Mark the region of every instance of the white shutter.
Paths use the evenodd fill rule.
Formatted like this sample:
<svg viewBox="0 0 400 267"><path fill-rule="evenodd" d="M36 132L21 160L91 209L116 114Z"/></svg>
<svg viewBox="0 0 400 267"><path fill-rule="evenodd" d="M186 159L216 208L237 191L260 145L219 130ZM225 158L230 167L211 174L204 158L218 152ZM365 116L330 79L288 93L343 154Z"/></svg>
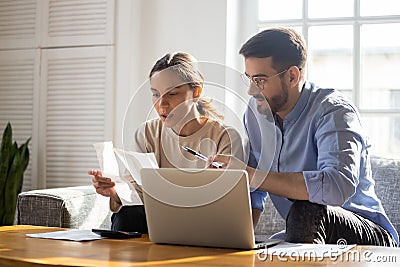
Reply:
<svg viewBox="0 0 400 267"><path fill-rule="evenodd" d="M42 152L40 156L39 168L40 176L46 181L45 188L90 184L91 180L87 172L89 168L98 168L98 163L93 143L112 140L113 93L113 49L109 47L89 47L87 48L50 49L43 50L42 58L41 111L42 117L40 130L41 141L40 146Z"/></svg>
<svg viewBox="0 0 400 267"><path fill-rule="evenodd" d="M14 49L17 48L29 48L36 47L38 38L37 31L39 24L38 16L37 15L39 11L38 5L38 1L34 0L0 0L0 47L5 49L10 48Z"/></svg>
<svg viewBox="0 0 400 267"><path fill-rule="evenodd" d="M114 0L47 0L43 2L43 13L42 34L41 43L43 47L66 46L109 44L113 44L114 10Z"/></svg>
<svg viewBox="0 0 400 267"><path fill-rule="evenodd" d="M37 147L36 143L38 126L35 117L37 118L37 111L34 106L37 101L39 76L39 68L38 64L39 54L38 50L21 50L17 51L0 51L0 121L1 139L5 126L9 120L13 130L13 139L20 145L24 143L29 137L33 137L30 143L30 163L24 175L24 181L23 188L28 190L35 186L36 181L32 181L32 177L36 177L37 151Z"/></svg>

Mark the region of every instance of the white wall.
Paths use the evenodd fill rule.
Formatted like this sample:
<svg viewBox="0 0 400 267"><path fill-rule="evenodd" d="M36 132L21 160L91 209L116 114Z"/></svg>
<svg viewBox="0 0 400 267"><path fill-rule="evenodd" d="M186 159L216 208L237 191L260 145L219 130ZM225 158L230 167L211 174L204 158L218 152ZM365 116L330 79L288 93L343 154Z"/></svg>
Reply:
<svg viewBox="0 0 400 267"><path fill-rule="evenodd" d="M166 53L173 51L183 51L191 53L198 59L225 63L226 29L226 1L206 0L202 1L190 0L137 0L133 1L127 0L118 0L117 4L116 65L116 95L115 104L116 108L114 130L114 144L121 146L125 112L130 99L134 97L133 101L135 105L133 112L138 115L129 119L128 126L125 132L133 132L137 125L142 122L147 114L145 113L150 107L150 97L141 91L138 96L138 91L142 84L146 82L148 74L155 61ZM144 100L138 102L139 98Z"/></svg>
<svg viewBox="0 0 400 267"><path fill-rule="evenodd" d="M238 53L239 47L256 29L246 25L257 25L253 23L242 23L251 19L248 14L252 14L249 10L255 6L256 0L167 0L117 0L116 39L116 96L115 103L116 107L114 129L114 143L121 147L123 132L132 133L140 123L144 120L151 105L149 96L146 90L138 92L139 88L146 82L149 71L156 61L168 52L183 51L190 53L200 61L207 61L229 66L242 72L242 60ZM128 126L123 130L124 117L127 105L133 96L134 107L128 113L137 115L127 118ZM218 94L217 97L230 102L229 98ZM246 95L244 90L241 95ZM209 79L211 74L207 73Z"/></svg>
<svg viewBox="0 0 400 267"><path fill-rule="evenodd" d="M142 19L142 29L140 41L146 45L142 48L143 62L145 67L151 67L155 60L167 52L179 50L188 52L200 59L221 62L225 62L226 18L226 1L204 0L200 1L196 0L145 0L142 6L142 14L145 14Z"/></svg>

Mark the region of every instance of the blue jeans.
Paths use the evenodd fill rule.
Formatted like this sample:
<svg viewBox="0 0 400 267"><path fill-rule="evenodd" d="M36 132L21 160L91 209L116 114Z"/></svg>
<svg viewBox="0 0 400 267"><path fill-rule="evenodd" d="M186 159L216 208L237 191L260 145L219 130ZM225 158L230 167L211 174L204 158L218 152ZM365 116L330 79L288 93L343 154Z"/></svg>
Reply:
<svg viewBox="0 0 400 267"><path fill-rule="evenodd" d="M289 242L298 243L336 244L339 240L347 242L347 244L370 245L394 247L397 245L392 235L379 225L359 215L340 207L332 206L327 206L309 202L296 200L293 204L289 211L286 221L286 230L285 241Z"/></svg>

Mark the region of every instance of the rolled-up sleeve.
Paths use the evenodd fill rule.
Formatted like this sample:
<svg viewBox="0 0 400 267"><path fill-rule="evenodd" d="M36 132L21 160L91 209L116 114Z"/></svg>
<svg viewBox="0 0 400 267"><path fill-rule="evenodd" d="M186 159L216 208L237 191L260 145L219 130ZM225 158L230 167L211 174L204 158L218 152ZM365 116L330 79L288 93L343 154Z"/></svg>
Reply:
<svg viewBox="0 0 400 267"><path fill-rule="evenodd" d="M325 205L341 206L355 193L356 187L354 181L354 179L346 177L347 176L335 170L333 171L307 171L303 172L309 197L309 201Z"/></svg>
<svg viewBox="0 0 400 267"><path fill-rule="evenodd" d="M321 117L316 135L317 145L318 149L317 170L303 171L303 173L310 201L316 203L327 205L341 206L356 192L356 188L359 182L360 169L360 160L364 145L364 141L359 134L361 128L359 119L355 111L350 107L342 107L338 109L331 110Z"/></svg>

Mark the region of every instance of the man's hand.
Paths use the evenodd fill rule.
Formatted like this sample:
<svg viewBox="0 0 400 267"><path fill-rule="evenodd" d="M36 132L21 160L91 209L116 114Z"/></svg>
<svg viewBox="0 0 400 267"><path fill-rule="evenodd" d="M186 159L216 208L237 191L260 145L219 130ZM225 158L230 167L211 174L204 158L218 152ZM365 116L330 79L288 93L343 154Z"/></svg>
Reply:
<svg viewBox="0 0 400 267"><path fill-rule="evenodd" d="M92 181L93 185L96 190L97 193L104 196L112 198L114 201L120 204L122 202L121 201L117 193L114 188L115 184L115 183L111 178L102 176L102 172L98 170L90 170L89 169L88 174L93 176Z"/></svg>
<svg viewBox="0 0 400 267"><path fill-rule="evenodd" d="M219 162L223 164L224 168L231 169L235 169L246 170L248 174L249 183L252 188L259 188L260 184L266 179L268 172L252 168L237 158L233 156L229 155L224 155L220 154L213 157L210 157L210 163L213 161Z"/></svg>
<svg viewBox="0 0 400 267"><path fill-rule="evenodd" d="M229 155L225 155L219 154L215 156L210 158L210 162L218 162L223 164L223 168L231 169L235 169L246 170L247 166L246 164L237 158L233 156Z"/></svg>

